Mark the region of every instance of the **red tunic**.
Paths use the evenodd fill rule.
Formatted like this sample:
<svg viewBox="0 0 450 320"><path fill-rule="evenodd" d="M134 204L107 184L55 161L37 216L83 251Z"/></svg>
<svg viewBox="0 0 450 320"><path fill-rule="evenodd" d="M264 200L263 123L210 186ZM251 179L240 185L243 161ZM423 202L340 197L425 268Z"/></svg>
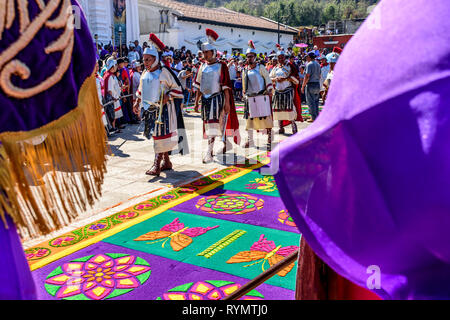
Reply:
<svg viewBox="0 0 450 320"><path fill-rule="evenodd" d="M224 62L219 62L222 64L221 71L221 75L220 80L221 86L225 86L229 88L229 93L230 113L228 119L226 130L226 137L233 136L234 141L236 144L240 144L239 122L238 120L234 98L232 92L232 83L230 78L227 64Z"/></svg>
<svg viewBox="0 0 450 320"><path fill-rule="evenodd" d="M365 288L359 286L339 275L319 258L305 241L303 236L300 245L300 255L298 259L298 264L296 290L296 300L382 300L379 296Z"/></svg>
<svg viewBox="0 0 450 320"><path fill-rule="evenodd" d="M103 78L104 80L104 94L106 95L109 91L109 81L110 77L114 74L108 70L109 71L106 71Z"/></svg>

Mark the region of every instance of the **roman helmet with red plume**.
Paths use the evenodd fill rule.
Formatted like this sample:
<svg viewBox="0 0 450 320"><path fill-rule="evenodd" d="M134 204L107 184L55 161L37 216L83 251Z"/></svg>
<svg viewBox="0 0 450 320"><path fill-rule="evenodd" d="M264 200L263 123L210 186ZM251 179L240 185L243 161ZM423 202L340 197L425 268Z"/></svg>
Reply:
<svg viewBox="0 0 450 320"><path fill-rule="evenodd" d="M280 44L276 44L277 50L276 56L277 54L277 56L284 55L285 55L284 49L282 48Z"/></svg>
<svg viewBox="0 0 450 320"><path fill-rule="evenodd" d="M205 51L213 50L214 52L215 57L217 53L217 50L215 46L214 45L217 40L219 37L219 35L213 30L208 28L204 31L206 31L207 42L202 44L201 48L203 52L204 51Z"/></svg>
<svg viewBox="0 0 450 320"><path fill-rule="evenodd" d="M332 52L334 52L340 54L342 53L343 49L339 47L334 47Z"/></svg>
<svg viewBox="0 0 450 320"><path fill-rule="evenodd" d="M164 43L153 33L151 33L149 37L150 45L150 47L145 48L144 52L142 53L145 55L151 55L155 57L156 57L156 59L152 66L152 68L156 66L159 63L160 59L160 55L166 47Z"/></svg>
<svg viewBox="0 0 450 320"><path fill-rule="evenodd" d="M252 40L249 40L248 44L248 48L246 52L246 54L253 53L256 55L257 54L254 43Z"/></svg>
<svg viewBox="0 0 450 320"><path fill-rule="evenodd" d="M149 42L150 40L151 44L157 48L158 52L162 52L165 49L166 45L153 33L151 33L149 37Z"/></svg>

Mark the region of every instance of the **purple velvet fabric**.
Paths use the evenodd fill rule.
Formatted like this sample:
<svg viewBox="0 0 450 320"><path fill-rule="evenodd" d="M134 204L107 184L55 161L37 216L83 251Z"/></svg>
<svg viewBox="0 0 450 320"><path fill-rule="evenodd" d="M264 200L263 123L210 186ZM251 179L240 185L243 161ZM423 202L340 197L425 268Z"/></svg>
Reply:
<svg viewBox="0 0 450 320"><path fill-rule="evenodd" d="M0 280L2 285L0 287L0 300L29 300L36 299L35 285L27 262L25 256L19 237L17 234L14 224L11 219L7 216L8 229L5 229L2 222L0 228Z"/></svg>
<svg viewBox="0 0 450 320"><path fill-rule="evenodd" d="M28 99L21 100L8 97L0 89L0 132L11 131L27 131L38 128L55 120L72 110L78 105L78 94L83 83L93 72L95 63L95 48L85 18L80 16L80 28L74 30L75 34L74 49L72 55L72 61L62 80L46 91ZM12 221L8 218L9 229L5 229L2 222L0 222L0 299L35 299L36 297L34 285L19 237ZM13 84L22 88L32 87L40 83L53 74L59 64L61 53L45 54L43 49L50 43L54 41L62 34L63 30L51 30L44 27L33 39L28 46L15 57L27 65L31 71L30 79L24 81L17 77L13 77ZM14 43L19 36L19 24L18 11L16 11L16 19L11 28L4 31L0 44L0 53ZM36 1L28 1L28 8L31 22L40 13ZM57 9L52 18L56 17L61 10ZM77 1L72 1L72 4L78 6Z"/></svg>
<svg viewBox="0 0 450 320"><path fill-rule="evenodd" d="M363 287L372 282L374 266L381 271L380 288L371 290L385 299L450 299L450 37L448 32L450 25L450 2L446 0L427 1L423 0L393 1L386 0L381 2L346 47L337 64L334 78L323 113L308 129L283 142L272 154L272 162L280 166L276 178L282 199L305 239L319 257L340 275Z"/></svg>
<svg viewBox="0 0 450 320"><path fill-rule="evenodd" d="M80 22L80 28L75 28L75 41L71 64L61 80L51 88L29 99L16 99L6 96L4 92L0 89L0 104L2 108L0 115L0 132L11 131L30 130L38 128L50 122L59 118L73 109L78 105L78 94L83 82L93 73L95 62L95 49L91 35L84 16L81 13ZM43 27L32 40L25 49L20 52L15 58L20 60L30 68L31 74L29 79L23 80L16 76L12 79L13 84L22 88L30 88L42 82L53 74L60 62L61 51L46 55L43 49L54 41L63 33L64 29L51 29ZM0 52L2 52L16 41L20 35L19 26L18 10L16 10L16 18L11 28L4 31L3 37L0 41ZM35 1L28 1L29 16L31 22L41 11ZM55 18L59 13L58 8L51 18ZM72 0L72 4L78 6L76 1Z"/></svg>

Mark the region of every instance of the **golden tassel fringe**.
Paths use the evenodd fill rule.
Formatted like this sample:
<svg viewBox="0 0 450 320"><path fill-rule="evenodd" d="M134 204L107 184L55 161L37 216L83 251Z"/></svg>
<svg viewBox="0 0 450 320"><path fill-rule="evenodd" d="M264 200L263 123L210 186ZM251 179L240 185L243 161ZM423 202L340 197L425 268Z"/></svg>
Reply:
<svg viewBox="0 0 450 320"><path fill-rule="evenodd" d="M6 226L5 212L11 216L23 238L34 237L51 233L67 225L77 217L79 213L86 210L88 203L91 207L101 194L101 188L106 170L106 156L107 150L106 135L101 118L101 107L98 97L96 85L95 73L83 83L79 93L78 106L67 114L56 120L40 128L26 132L7 132L0 134L0 216Z"/></svg>

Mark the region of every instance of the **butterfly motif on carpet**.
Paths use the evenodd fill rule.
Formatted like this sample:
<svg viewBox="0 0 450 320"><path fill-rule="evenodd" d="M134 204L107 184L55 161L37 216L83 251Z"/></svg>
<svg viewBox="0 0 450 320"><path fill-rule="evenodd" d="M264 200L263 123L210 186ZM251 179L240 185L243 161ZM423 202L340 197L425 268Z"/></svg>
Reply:
<svg viewBox="0 0 450 320"><path fill-rule="evenodd" d="M161 231L152 231L138 237L133 241L154 241L147 244L152 244L162 242L163 249L166 243L166 242L170 240L170 245L174 251L179 251L187 247L193 242L193 238L200 236L211 230L218 228L220 226L209 227L205 228L201 227L197 227L191 228L187 227L176 218L171 223L166 225L159 230Z"/></svg>
<svg viewBox="0 0 450 320"><path fill-rule="evenodd" d="M258 241L254 243L251 247L249 251L242 251L231 257L231 258L226 262L230 264L257 261L253 263L242 267L250 267L260 263L262 263L261 267L263 272L265 271L265 265L267 261L271 267L276 264L295 251L299 249L299 246L293 246L283 247L280 245L276 246L274 241L270 241L266 239L265 235L261 235ZM278 272L277 275L284 277L291 271L295 264L295 261Z"/></svg>

